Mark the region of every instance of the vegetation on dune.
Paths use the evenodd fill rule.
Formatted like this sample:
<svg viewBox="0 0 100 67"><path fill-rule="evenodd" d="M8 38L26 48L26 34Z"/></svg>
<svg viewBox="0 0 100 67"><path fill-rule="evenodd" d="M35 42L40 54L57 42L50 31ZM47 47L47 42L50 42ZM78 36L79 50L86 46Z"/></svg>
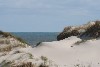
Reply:
<svg viewBox="0 0 100 67"><path fill-rule="evenodd" d="M43 56L41 56L41 60L43 61L43 64L40 65L45 66L47 65L47 62L48 58Z"/></svg>
<svg viewBox="0 0 100 67"><path fill-rule="evenodd" d="M57 40L62 40L71 36L77 36L82 39L88 39L86 40L91 39L95 39L100 37L100 21L93 21L95 22L90 22L81 26L71 26L65 27L65 29L57 36Z"/></svg>
<svg viewBox="0 0 100 67"><path fill-rule="evenodd" d="M85 32L79 37L86 36L87 36L89 40L90 39L94 39L100 37L100 21L96 21L95 24L87 29L86 32Z"/></svg>
<svg viewBox="0 0 100 67"><path fill-rule="evenodd" d="M88 40L80 40L82 41L78 41L74 44L79 45L82 43L84 43Z"/></svg>
<svg viewBox="0 0 100 67"><path fill-rule="evenodd" d="M25 44L29 44L21 38L17 36L10 34L12 33L0 31L0 35L2 35L4 37L12 37Z"/></svg>

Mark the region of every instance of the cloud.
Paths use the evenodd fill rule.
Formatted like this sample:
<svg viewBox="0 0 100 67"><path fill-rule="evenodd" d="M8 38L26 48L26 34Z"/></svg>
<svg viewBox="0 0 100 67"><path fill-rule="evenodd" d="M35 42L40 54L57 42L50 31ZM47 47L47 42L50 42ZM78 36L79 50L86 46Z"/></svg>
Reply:
<svg viewBox="0 0 100 67"><path fill-rule="evenodd" d="M47 2L53 2L48 0L47 1L45 0L1 0L0 3L1 7L12 8L47 8L52 7L50 6L54 4L50 4Z"/></svg>
<svg viewBox="0 0 100 67"><path fill-rule="evenodd" d="M79 7L85 6L89 7L92 6L96 6L100 4L100 0L0 0L0 7L13 8L59 8L72 7L78 7L81 6Z"/></svg>
<svg viewBox="0 0 100 67"><path fill-rule="evenodd" d="M9 29L11 31L17 30L23 31L21 23L23 23L25 30L25 32L27 28L27 31L32 30L32 31L37 30L38 30L38 27L42 27L40 28L41 30L39 31L42 31L47 26L52 32L53 28L56 32L58 28L60 31L65 26L70 24L70 25L74 24L73 25L78 23L78 24L82 22L86 22L92 19L99 19L100 17L99 13L100 11L100 7L99 9L100 4L100 0L0 0L0 23L1 27L7 30ZM41 26L38 26L40 22L41 23L43 23L39 25ZM16 28L16 29L13 29L12 26ZM32 27L31 29L27 27ZM66 22L70 22L71 23L66 23ZM19 28L18 30L17 28L17 27ZM20 24L20 29L19 27ZM54 26L57 25L59 26ZM8 28L10 27L12 28ZM43 26L44 28L42 28ZM12 24L9 24L10 23Z"/></svg>
<svg viewBox="0 0 100 67"><path fill-rule="evenodd" d="M10 14L8 15L15 15L13 14L18 15L50 15L55 16L53 15L60 16L83 16L96 15L98 12L99 14L100 8L97 7L100 6L100 0L0 0L0 15L2 14L6 15Z"/></svg>

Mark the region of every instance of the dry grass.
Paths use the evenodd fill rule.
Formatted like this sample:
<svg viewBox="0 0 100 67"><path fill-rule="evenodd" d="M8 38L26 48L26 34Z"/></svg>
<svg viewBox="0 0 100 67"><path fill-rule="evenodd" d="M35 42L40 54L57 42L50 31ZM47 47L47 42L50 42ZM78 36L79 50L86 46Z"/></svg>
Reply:
<svg viewBox="0 0 100 67"><path fill-rule="evenodd" d="M23 63L20 65L11 65L11 67L37 67L33 64L31 63L33 62L26 62L28 63Z"/></svg>
<svg viewBox="0 0 100 67"><path fill-rule="evenodd" d="M81 45L79 44L84 43L88 40L81 40L83 41L78 41L74 44L79 45Z"/></svg>
<svg viewBox="0 0 100 67"><path fill-rule="evenodd" d="M25 44L29 44L21 38L13 35L11 33L7 32L0 31L0 35L3 35L1 36L8 38L6 37L10 37L14 38L19 41Z"/></svg>
<svg viewBox="0 0 100 67"><path fill-rule="evenodd" d="M0 52L11 51L12 47L9 45L6 46L2 48L0 48Z"/></svg>

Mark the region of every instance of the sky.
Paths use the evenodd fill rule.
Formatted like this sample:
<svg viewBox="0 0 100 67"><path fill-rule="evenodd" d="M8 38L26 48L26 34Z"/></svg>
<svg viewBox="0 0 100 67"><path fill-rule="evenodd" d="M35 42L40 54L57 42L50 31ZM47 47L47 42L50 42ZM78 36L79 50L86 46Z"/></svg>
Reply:
<svg viewBox="0 0 100 67"><path fill-rule="evenodd" d="M9 32L60 32L62 31L64 27L68 26L79 25L84 24L90 21L92 21L99 20L100 18L100 0L0 0L0 30L6 31Z"/></svg>

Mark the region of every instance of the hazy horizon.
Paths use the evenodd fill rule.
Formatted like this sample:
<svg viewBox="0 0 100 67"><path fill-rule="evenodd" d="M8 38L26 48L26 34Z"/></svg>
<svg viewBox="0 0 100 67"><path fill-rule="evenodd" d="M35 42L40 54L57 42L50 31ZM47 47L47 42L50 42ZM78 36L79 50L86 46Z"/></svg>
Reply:
<svg viewBox="0 0 100 67"><path fill-rule="evenodd" d="M100 8L97 6L100 6L100 0L75 0L77 1L73 0L0 0L0 30L6 31L9 32L61 32L65 26L69 26L78 25L84 24L90 21L92 21L99 20L100 18L99 11L100 13Z"/></svg>

